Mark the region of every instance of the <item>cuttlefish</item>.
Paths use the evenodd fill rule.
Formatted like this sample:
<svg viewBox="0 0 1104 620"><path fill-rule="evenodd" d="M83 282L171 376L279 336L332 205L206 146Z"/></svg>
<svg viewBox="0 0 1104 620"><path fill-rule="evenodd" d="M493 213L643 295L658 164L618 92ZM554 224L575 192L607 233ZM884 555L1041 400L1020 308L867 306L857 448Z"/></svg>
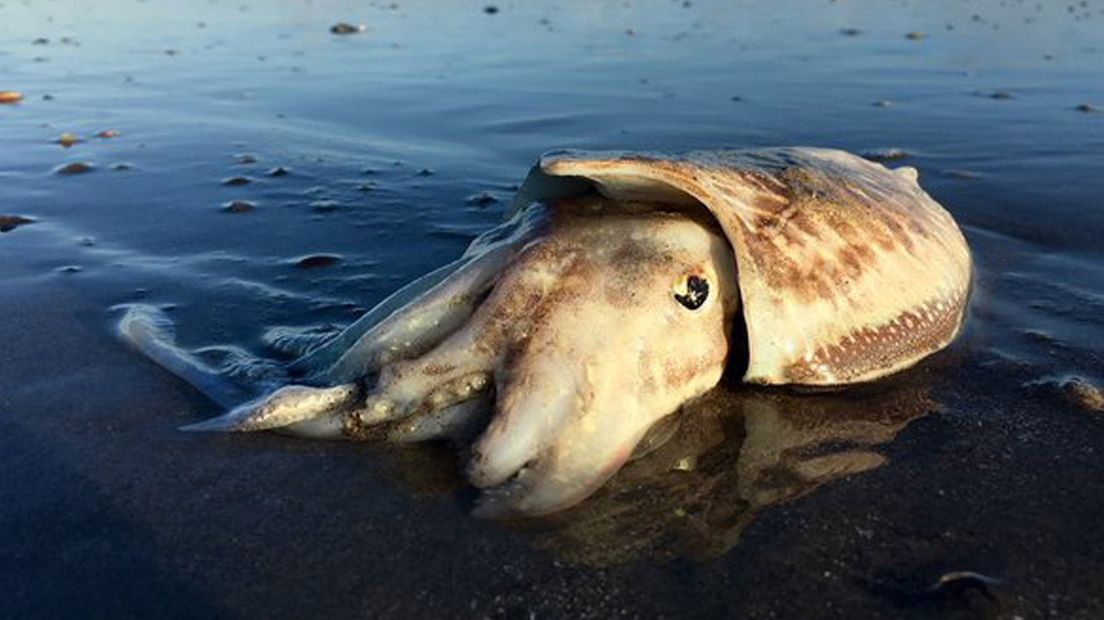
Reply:
<svg viewBox="0 0 1104 620"><path fill-rule="evenodd" d="M175 345L167 319L151 306L132 306L120 323L120 333L141 351L229 409L227 414L185 428L215 431L279 430L304 437L406 441L453 438L467 444L465 476L482 491L476 514L499 517L550 513L582 501L617 471L655 424L716 386L727 371L755 384L842 385L867 381L902 370L949 344L961 329L971 282L971 258L966 242L950 214L920 188L915 168L890 169L841 151L808 147L682 153L558 152L543 156L520 188L508 221L475 239L461 259L404 287L338 334L320 343L283 333L272 344L303 354L271 378L244 386Z"/></svg>

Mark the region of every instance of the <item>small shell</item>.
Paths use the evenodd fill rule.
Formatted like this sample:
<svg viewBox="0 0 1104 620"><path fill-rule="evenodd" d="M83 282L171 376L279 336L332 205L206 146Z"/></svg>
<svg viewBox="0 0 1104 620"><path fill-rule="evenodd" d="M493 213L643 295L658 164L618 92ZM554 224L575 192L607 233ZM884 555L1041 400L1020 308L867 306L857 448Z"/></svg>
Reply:
<svg viewBox="0 0 1104 620"><path fill-rule="evenodd" d="M972 265L968 245L951 215L919 187L915 168L893 170L842 151L812 148L778 148L758 150L702 151L679 154L555 152L543 156L518 193L517 204L552 200L596 189L612 199L703 205L714 215L732 245L737 263L749 348L745 381L769 384L833 385L866 381L903 369L949 344L961 329L971 283Z"/></svg>

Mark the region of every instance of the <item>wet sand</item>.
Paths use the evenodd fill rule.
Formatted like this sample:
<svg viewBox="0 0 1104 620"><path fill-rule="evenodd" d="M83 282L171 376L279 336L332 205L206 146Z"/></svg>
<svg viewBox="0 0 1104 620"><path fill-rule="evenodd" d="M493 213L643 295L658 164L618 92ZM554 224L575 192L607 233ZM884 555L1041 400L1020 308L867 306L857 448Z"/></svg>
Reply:
<svg viewBox="0 0 1104 620"><path fill-rule="evenodd" d="M797 491L800 500L747 516L723 485L687 509L724 518L690 523L647 499L680 492L668 468L635 477L639 501L605 492L555 520L508 525L474 520L466 514L471 502L449 450L303 442L274 436L221 436L178 432L175 426L214 412L209 403L163 371L118 345L103 326L103 311L62 276L30 277L4 268L5 294L0 302L2 442L5 604L14 617L272 617L333 616L561 617L728 615L744 617L926 617L937 612L953 617L1026 617L1053 610L1065 617L1093 617L1099 608L1104 567L1099 516L1104 507L1104 484L1097 471L1104 421L1054 397L1053 392L1025 393L1015 374L1000 365L954 377L961 355L915 370L905 382L906 401L917 402L916 389L940 401L940 411L913 420L889 446L872 448L890 464ZM955 571L976 571L1001 583L930 591L942 576ZM713 404L738 402L749 395L736 388ZM738 435L721 444L737 456L742 448ZM647 457L621 472L631 478ZM649 493L648 484L667 485L663 494Z"/></svg>
<svg viewBox="0 0 1104 620"><path fill-rule="evenodd" d="M336 4L216 4L176 11L118 0L130 19L74 13L52 3L4 4L0 16L16 26L0 35L0 75L24 100L0 107L2 214L35 220L0 235L0 593L10 617L687 617L1099 617L1104 609L1103 415L1092 406L1092 388L1104 385L1104 211L1100 207L1104 117L1077 106L1104 102L1104 53L1097 40L1102 6L916 3L890 9L808 2L802 11L707 2L588 7L561 5L404 4L353 11ZM168 307L185 346L238 345L257 352L266 327L346 324L399 285L457 256L472 237L495 223L536 154L550 148L708 148L781 143L826 145L895 156L920 170L921 183L963 223L978 266L967 331L951 349L888 381L857 390L811 394L728 385L687 410L653 453L631 463L598 494L562 516L512 523L475 521L453 449L305 442L272 435L228 436L180 432L176 427L219 413L205 398L120 344L112 332L120 304L140 301ZM339 21L367 25L364 33L330 34ZM51 171L88 160L93 169L57 176ZM255 205L247 214L223 211L236 200ZM82 139L63 149L58 137L71 132ZM430 29L427 15L455 27Z"/></svg>

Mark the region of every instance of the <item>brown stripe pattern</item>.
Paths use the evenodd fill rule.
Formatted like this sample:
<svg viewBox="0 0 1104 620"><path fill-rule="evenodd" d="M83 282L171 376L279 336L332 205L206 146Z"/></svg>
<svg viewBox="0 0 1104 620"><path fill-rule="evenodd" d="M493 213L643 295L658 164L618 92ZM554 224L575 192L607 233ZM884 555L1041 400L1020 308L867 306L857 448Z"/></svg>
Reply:
<svg viewBox="0 0 1104 620"><path fill-rule="evenodd" d="M610 198L670 202L698 202L710 210L723 228L736 255L749 343L749 366L744 380L761 383L840 384L869 380L899 370L946 346L960 330L969 291L972 268L968 246L952 216L919 187L914 169L893 171L843 151L797 147L756 150L703 151L680 154L563 152L546 155L520 192L531 200L555 189L555 177L583 177ZM561 182L577 188L577 178Z"/></svg>

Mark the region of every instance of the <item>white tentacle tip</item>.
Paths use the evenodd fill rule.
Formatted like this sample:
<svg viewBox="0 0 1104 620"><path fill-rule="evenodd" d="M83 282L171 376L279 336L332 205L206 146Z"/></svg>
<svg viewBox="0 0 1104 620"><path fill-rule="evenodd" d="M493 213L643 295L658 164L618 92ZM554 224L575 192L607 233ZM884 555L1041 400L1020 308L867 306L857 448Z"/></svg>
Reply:
<svg viewBox="0 0 1104 620"><path fill-rule="evenodd" d="M271 407L264 407L267 403L262 400L243 404L220 416L179 427L179 430L190 432L239 432L265 430L286 425L280 421L274 420L270 414Z"/></svg>

